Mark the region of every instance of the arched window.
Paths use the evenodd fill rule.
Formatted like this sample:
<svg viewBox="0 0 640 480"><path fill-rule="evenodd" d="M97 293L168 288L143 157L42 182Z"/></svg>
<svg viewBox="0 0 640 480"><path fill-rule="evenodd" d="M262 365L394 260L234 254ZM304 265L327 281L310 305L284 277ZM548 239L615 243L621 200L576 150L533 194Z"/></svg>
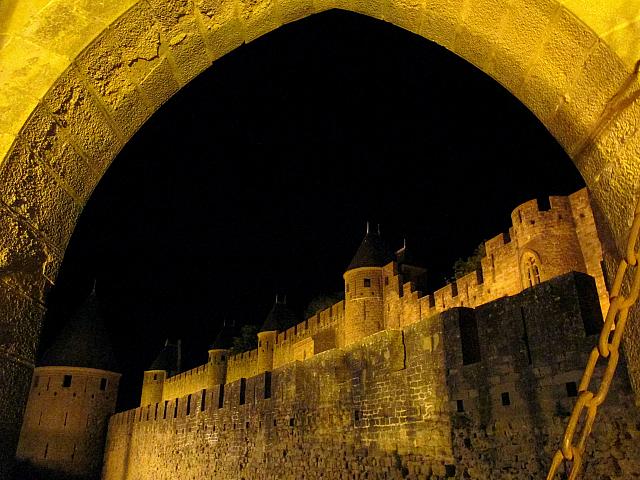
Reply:
<svg viewBox="0 0 640 480"><path fill-rule="evenodd" d="M528 252L523 255L522 260L522 274L524 287L526 288L537 285L541 282L540 269L540 262L538 256L533 252Z"/></svg>

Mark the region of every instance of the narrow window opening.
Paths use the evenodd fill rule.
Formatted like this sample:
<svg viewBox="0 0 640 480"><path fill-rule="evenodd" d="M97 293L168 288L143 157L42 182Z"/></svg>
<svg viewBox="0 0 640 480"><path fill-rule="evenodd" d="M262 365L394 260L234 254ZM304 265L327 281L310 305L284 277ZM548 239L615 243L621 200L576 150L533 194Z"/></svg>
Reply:
<svg viewBox="0 0 640 480"><path fill-rule="evenodd" d="M218 400L218 409L223 408L224 404L224 384L221 384L220 386Z"/></svg>
<svg viewBox="0 0 640 480"><path fill-rule="evenodd" d="M187 398L186 415L188 416L190 415L191 407L191 402L192 396L190 393Z"/></svg>
<svg viewBox="0 0 640 480"><path fill-rule="evenodd" d="M72 380L72 375L64 375L63 380L62 387L63 387L67 388L71 386Z"/></svg>
<svg viewBox="0 0 640 480"><path fill-rule="evenodd" d="M523 332L523 337L522 337L525 347L525 348L529 366L532 364L532 357L531 352L528 335L527 324L525 318L525 314L524 307L520 307Z"/></svg>
<svg viewBox="0 0 640 480"><path fill-rule="evenodd" d="M167 417L168 401L166 401L164 402L163 419L164 419L168 418Z"/></svg>
<svg viewBox="0 0 640 480"><path fill-rule="evenodd" d="M566 388L567 396L570 397L577 397L578 395L577 385L576 382L568 382L565 384Z"/></svg>
<svg viewBox="0 0 640 480"><path fill-rule="evenodd" d="M157 374L155 374L154 373L153 378L154 381L157 380Z"/></svg>
<svg viewBox="0 0 640 480"><path fill-rule="evenodd" d="M385 277L384 280L385 287L386 286L390 285L389 284L389 277Z"/></svg>
<svg viewBox="0 0 640 480"><path fill-rule="evenodd" d="M73 463L73 461L75 457L77 446L74 442L73 449L71 456L71 460Z"/></svg>
<svg viewBox="0 0 640 480"><path fill-rule="evenodd" d="M45 448L43 458L45 458L46 459L48 455L48 449L49 445L48 442L45 446Z"/></svg>
<svg viewBox="0 0 640 480"><path fill-rule="evenodd" d="M460 399L456 401L457 407L457 412L460 413L464 412L464 404L463 400Z"/></svg>
<svg viewBox="0 0 640 480"><path fill-rule="evenodd" d="M206 389L203 389L201 395L201 400L200 409L201 411L205 411L206 407Z"/></svg>
<svg viewBox="0 0 640 480"><path fill-rule="evenodd" d="M178 411L179 399L176 399L175 402L174 408L174 412L173 417L176 418L177 418L178 414Z"/></svg>
<svg viewBox="0 0 640 480"><path fill-rule="evenodd" d="M371 279L367 278L365 278L364 281L364 287L371 287Z"/></svg>
<svg viewBox="0 0 640 480"><path fill-rule="evenodd" d="M503 392L501 395L501 401L503 406L507 406L511 405L510 397L509 392Z"/></svg>
<svg viewBox="0 0 640 480"><path fill-rule="evenodd" d="M272 376L271 372L266 372L264 378L264 399L272 398L271 397Z"/></svg>
<svg viewBox="0 0 640 480"><path fill-rule="evenodd" d="M35 376L33 386L35 388L37 388L39 383L39 376Z"/></svg>
<svg viewBox="0 0 640 480"><path fill-rule="evenodd" d="M101 391L105 391L107 386L107 379L105 378L101 378L100 383L100 389Z"/></svg>
<svg viewBox="0 0 640 480"><path fill-rule="evenodd" d="M292 416L289 420L289 426L292 427L295 425L295 420Z"/></svg>
<svg viewBox="0 0 640 480"><path fill-rule="evenodd" d="M354 413L354 417L355 421L359 421L361 418L361 412L359 410L355 410Z"/></svg>
<svg viewBox="0 0 640 480"><path fill-rule="evenodd" d="M468 365L479 362L481 358L477 320L473 312L471 311L462 310L459 315L459 325L461 344L463 365Z"/></svg>
<svg viewBox="0 0 640 480"><path fill-rule="evenodd" d="M64 423L63 425L66 426L67 424L68 416L68 412L65 412Z"/></svg>
<svg viewBox="0 0 640 480"><path fill-rule="evenodd" d="M158 414L158 408L159 404L157 402L155 405L154 418L154 420L157 420Z"/></svg>
<svg viewBox="0 0 640 480"><path fill-rule="evenodd" d="M245 404L246 390L246 380L245 378L241 378L240 382L240 386L239 405L243 405Z"/></svg>

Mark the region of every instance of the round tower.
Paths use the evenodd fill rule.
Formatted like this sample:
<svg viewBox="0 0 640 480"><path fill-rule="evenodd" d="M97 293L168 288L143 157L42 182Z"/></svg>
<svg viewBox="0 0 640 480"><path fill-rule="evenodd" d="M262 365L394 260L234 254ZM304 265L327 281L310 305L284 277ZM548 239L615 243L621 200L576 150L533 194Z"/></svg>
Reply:
<svg viewBox="0 0 640 480"><path fill-rule="evenodd" d="M180 341L176 344L171 344L167 338L163 348L149 368L150 369L144 371L140 406L146 406L161 402L163 398L164 383L166 379L179 373L180 369Z"/></svg>
<svg viewBox="0 0 640 480"><path fill-rule="evenodd" d="M94 291L64 328L53 344L44 354L34 372L17 451L17 456L27 471L32 467L47 470L54 474L73 475L82 478L98 478L102 465L104 443L109 417L114 413L120 377L104 326L99 315L98 303Z"/></svg>
<svg viewBox="0 0 640 480"><path fill-rule="evenodd" d="M367 224L367 233L343 276L345 283L344 345L347 346L365 337L382 330L384 325L383 292L383 266L392 260L392 255L382 238L379 231L371 232Z"/></svg>
<svg viewBox="0 0 640 480"><path fill-rule="evenodd" d="M231 338L230 331L225 324L216 337L213 343L208 350L208 363L207 367L209 372L209 388L210 388L216 385L222 385L226 383L227 362L229 355L229 349L231 345Z"/></svg>
<svg viewBox="0 0 640 480"><path fill-rule="evenodd" d="M286 303L286 296L283 301L276 296L276 300L272 309L265 320L258 334L258 345L257 374L273 370L275 345L278 332L294 325L298 322L295 315L288 307Z"/></svg>

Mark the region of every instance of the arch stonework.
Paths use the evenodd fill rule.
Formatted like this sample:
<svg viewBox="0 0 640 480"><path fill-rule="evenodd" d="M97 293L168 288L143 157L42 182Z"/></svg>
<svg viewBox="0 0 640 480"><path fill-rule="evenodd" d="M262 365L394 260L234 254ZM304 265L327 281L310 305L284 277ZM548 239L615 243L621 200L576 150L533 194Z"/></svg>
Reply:
<svg viewBox="0 0 640 480"><path fill-rule="evenodd" d="M172 95L222 55L282 25L328 9L341 8L387 21L442 45L477 66L509 90L538 117L569 154L586 181L608 234L606 249L613 265L630 224L640 170L640 87L636 62L640 57L640 4L634 0L589 1L583 0L85 0L8 0L0 4L0 453L0 477L13 455L45 308L44 295L54 281L68 241L83 207L109 164L132 135ZM630 369L636 385L640 384L640 328L631 325L626 345Z"/></svg>

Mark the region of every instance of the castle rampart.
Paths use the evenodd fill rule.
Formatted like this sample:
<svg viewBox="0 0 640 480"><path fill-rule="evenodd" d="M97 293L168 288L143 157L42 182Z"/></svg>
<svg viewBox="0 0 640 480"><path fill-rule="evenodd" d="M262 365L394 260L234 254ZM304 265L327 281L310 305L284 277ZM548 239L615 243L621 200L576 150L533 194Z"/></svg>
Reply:
<svg viewBox="0 0 640 480"><path fill-rule="evenodd" d="M512 224L507 233L500 234L485 242L485 254L480 261L481 269L467 274L429 294L419 291L413 282L405 280L397 261L388 262L380 267L367 263L377 237L366 237L345 275L345 299L300 323L280 332L260 346L263 361L268 357L268 366L261 362L258 349L229 356L226 369L226 381L231 382L286 365L295 361L302 361L329 349L340 348L383 329L399 329L454 307L477 307L503 297L515 295L530 287L571 271L583 272L594 276L602 312L608 307L608 296L601 264L602 252L586 188L566 197L552 196L546 209L541 209L536 200L527 201L514 209L511 215ZM166 380L162 399L170 399L211 386L205 365ZM270 351L264 351L268 342Z"/></svg>
<svg viewBox="0 0 640 480"><path fill-rule="evenodd" d="M257 376L242 378L179 398L114 415L111 420L103 475L104 480L198 478L305 479L333 478L419 479L438 478L508 478L519 480L542 477L552 449L558 444L569 409L575 402L580 370L596 338L593 334L602 321L593 279L581 273L569 273L528 289L519 294L474 308L453 308L397 329L381 331L344 348L328 350L302 362L296 361ZM640 475L640 456L635 445L640 418L635 410L626 408L633 398L622 364L589 447L585 478L633 478Z"/></svg>

